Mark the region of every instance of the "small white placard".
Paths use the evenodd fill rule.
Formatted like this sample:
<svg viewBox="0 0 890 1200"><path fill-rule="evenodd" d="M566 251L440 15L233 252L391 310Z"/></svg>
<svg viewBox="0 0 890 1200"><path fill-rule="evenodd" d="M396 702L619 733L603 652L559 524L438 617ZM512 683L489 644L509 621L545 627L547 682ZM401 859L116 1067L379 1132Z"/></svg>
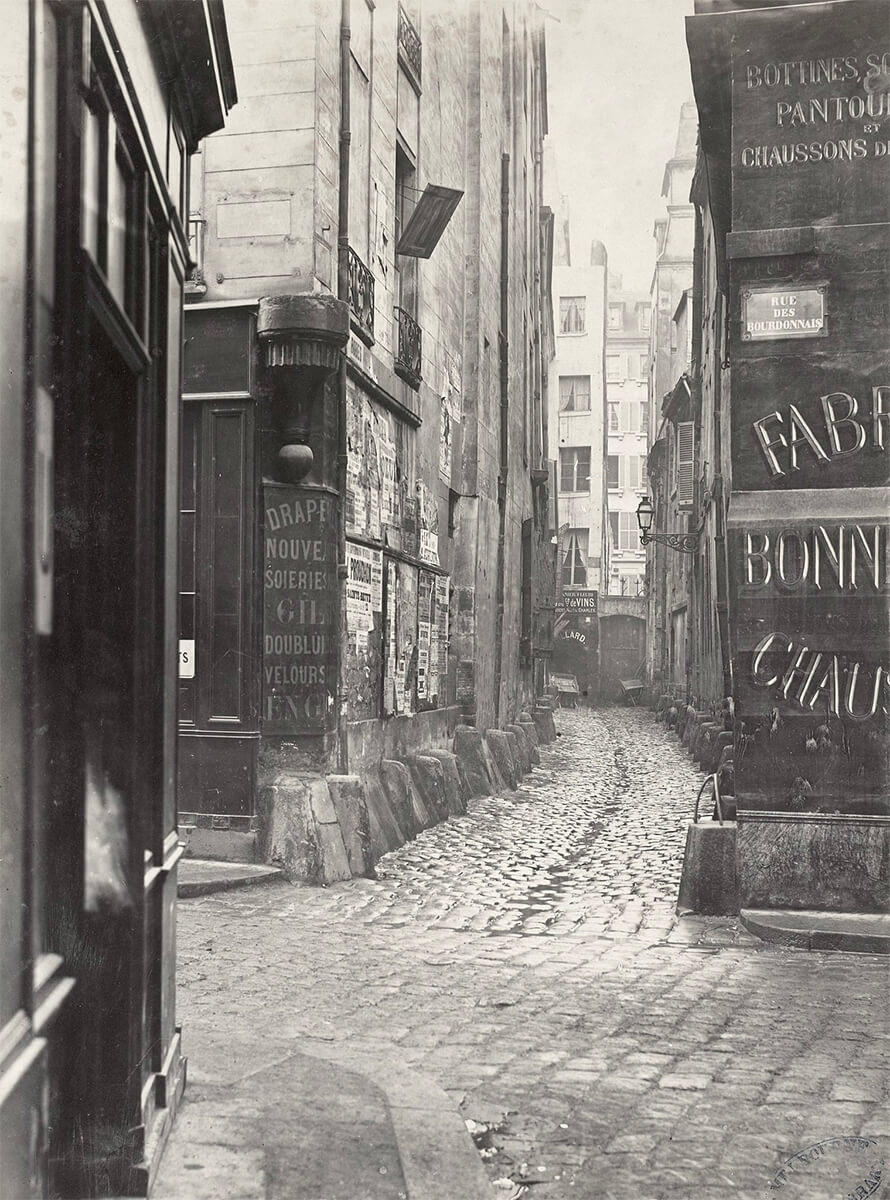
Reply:
<svg viewBox="0 0 890 1200"><path fill-rule="evenodd" d="M195 640L185 640L179 639L179 678L184 679L190 679L195 677Z"/></svg>

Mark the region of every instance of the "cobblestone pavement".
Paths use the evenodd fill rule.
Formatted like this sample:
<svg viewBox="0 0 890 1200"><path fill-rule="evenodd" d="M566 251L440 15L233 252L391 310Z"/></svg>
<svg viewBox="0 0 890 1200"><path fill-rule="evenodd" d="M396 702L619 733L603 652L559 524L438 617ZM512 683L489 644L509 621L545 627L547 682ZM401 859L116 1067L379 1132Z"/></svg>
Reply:
<svg viewBox="0 0 890 1200"><path fill-rule="evenodd" d="M850 1135L882 1138L890 1131L886 960L878 956L788 950L758 942L731 919L674 918L685 829L700 776L676 741L642 709L560 711L561 736L517 793L471 803L469 815L432 829L380 862L380 877L319 889L274 884L180 903L180 1013L188 1030L252 1024L298 1040L340 1040L425 1072L449 1093L474 1128L492 1179L525 1181L529 1200L762 1197L782 1165L799 1151L826 1142L811 1164L799 1161L780 1189L783 1198L855 1196L868 1172L850 1145L824 1141Z"/></svg>

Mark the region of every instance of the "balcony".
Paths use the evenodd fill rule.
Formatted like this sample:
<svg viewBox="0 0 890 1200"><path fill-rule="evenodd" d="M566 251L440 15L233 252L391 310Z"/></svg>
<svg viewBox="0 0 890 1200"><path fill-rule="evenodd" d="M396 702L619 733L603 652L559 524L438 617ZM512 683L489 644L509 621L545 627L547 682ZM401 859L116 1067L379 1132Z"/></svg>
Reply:
<svg viewBox="0 0 890 1200"><path fill-rule="evenodd" d="M350 307L352 328L367 345L372 345L374 341L374 278L372 273L350 246L348 252L348 302Z"/></svg>
<svg viewBox="0 0 890 1200"><path fill-rule="evenodd" d="M395 306L394 310L397 324L397 344L395 362L395 372L416 390L422 378L422 332L419 326L405 310Z"/></svg>
<svg viewBox="0 0 890 1200"><path fill-rule="evenodd" d="M398 44L399 56L407 70L409 74L413 76L418 88L421 82L422 48L420 36L401 2L399 8L398 35Z"/></svg>

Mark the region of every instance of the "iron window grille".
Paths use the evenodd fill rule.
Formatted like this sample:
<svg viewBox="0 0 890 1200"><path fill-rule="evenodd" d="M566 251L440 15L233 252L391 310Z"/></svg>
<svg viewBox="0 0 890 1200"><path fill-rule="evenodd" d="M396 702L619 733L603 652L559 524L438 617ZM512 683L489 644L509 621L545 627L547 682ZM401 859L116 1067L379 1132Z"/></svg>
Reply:
<svg viewBox="0 0 890 1200"><path fill-rule="evenodd" d="M352 328L367 345L374 343L374 317L375 303L374 276L352 247L348 247L348 300L351 313Z"/></svg>
<svg viewBox="0 0 890 1200"><path fill-rule="evenodd" d="M396 373L414 388L418 387L422 377L422 331L410 314L400 307L394 307L397 324L397 348L395 362Z"/></svg>
<svg viewBox="0 0 890 1200"><path fill-rule="evenodd" d="M422 45L420 36L404 7L400 2L399 7L398 32L398 46L399 54L408 70L415 78L419 86L422 76Z"/></svg>

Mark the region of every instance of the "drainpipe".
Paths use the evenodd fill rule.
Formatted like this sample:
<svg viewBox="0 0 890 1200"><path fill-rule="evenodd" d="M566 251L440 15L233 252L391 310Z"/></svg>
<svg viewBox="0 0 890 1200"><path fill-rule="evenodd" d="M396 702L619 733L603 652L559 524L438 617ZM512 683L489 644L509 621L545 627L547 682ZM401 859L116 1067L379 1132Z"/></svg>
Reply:
<svg viewBox="0 0 890 1200"><path fill-rule="evenodd" d="M336 485L339 496L338 517L338 622L339 665L337 687L337 755L339 772L346 775L349 771L347 725L347 673L348 635L346 614L347 566L346 560L347 406L346 397L348 344L341 353L337 379L338 420ZM350 0L341 0L340 47L340 124L339 145L337 297L348 304L349 195L350 119Z"/></svg>
<svg viewBox="0 0 890 1200"><path fill-rule="evenodd" d="M505 598L505 555L509 433L508 426L509 397L508 376L509 357L508 352L508 323L509 319L508 296L509 271L508 266L509 236L509 185L510 155L503 153L501 180L501 242L499 360L500 411L499 468L497 490L499 517L499 527L497 561L497 605L495 659L495 709L496 723L500 725Z"/></svg>
<svg viewBox="0 0 890 1200"><path fill-rule="evenodd" d="M722 472L722 426L721 415L723 388L723 376L722 363L718 360L715 371L715 410L714 414L715 442L715 455L718 470L714 481L715 487L716 524L715 531L716 602L723 682L723 698L733 696L733 679L730 640L728 594L728 571L725 538L726 531L725 516L724 484Z"/></svg>

